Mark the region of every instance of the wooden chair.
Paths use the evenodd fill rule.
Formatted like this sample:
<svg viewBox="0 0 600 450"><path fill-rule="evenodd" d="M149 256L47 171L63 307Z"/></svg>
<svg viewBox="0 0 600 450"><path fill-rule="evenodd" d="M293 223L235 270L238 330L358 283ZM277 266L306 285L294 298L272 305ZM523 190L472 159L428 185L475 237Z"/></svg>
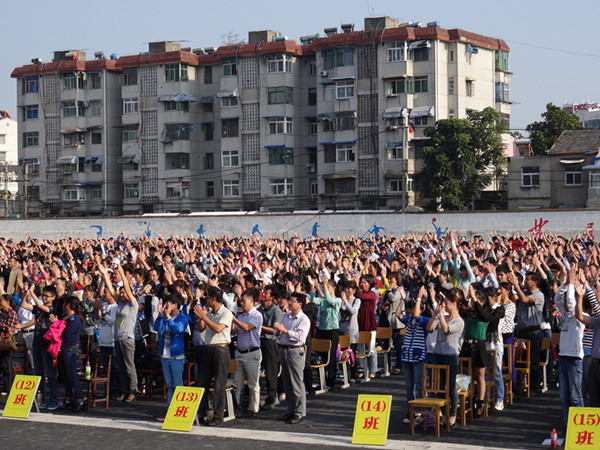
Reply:
<svg viewBox="0 0 600 450"><path fill-rule="evenodd" d="M105 402L105 408L108 408L109 404L110 383L110 379L112 359L112 355L106 354L98 354L94 371L90 379L86 379L85 375L79 377L82 383L87 383L87 392L86 396L88 409L91 407L95 407L97 403ZM104 385L104 388L99 392L97 391L98 385Z"/></svg>
<svg viewBox="0 0 600 450"><path fill-rule="evenodd" d="M318 364L311 364L311 369L317 369L319 374L319 389L315 391L315 394L321 394L327 392L326 377L325 371L330 361L330 354L332 342L327 339L322 339L312 338L312 352L318 353L322 355L323 359L322 363Z"/></svg>
<svg viewBox="0 0 600 450"><path fill-rule="evenodd" d="M392 346L392 327L378 327L376 335L376 340L388 341L386 349L384 346L377 346L377 355L383 355L383 376L390 376L389 363L389 354L391 350Z"/></svg>
<svg viewBox="0 0 600 450"><path fill-rule="evenodd" d="M364 353L360 353L357 345L357 351L355 355L356 361L363 360L364 370L363 378L363 382L370 382L369 371L369 362L368 360L371 355L370 347L371 339L371 332L365 331L359 331L358 345L364 344L365 348Z"/></svg>
<svg viewBox="0 0 600 450"><path fill-rule="evenodd" d="M496 354L495 350L487 350L487 363L485 369L486 388L486 392L484 400L484 415L488 417L489 409L493 410L495 405L496 391L495 377L496 359Z"/></svg>
<svg viewBox="0 0 600 450"><path fill-rule="evenodd" d="M228 381L225 388L226 394L226 402L227 412L223 420L226 422L235 419L234 403L233 396L233 392L236 388L235 384L233 381L233 375L237 371L238 365L238 361L234 359L231 359L229 364L228 377ZM209 403L211 408L214 409L213 402L214 392L214 388L212 385L209 389Z"/></svg>
<svg viewBox="0 0 600 450"><path fill-rule="evenodd" d="M505 391L504 400L505 405L513 405L513 387L512 368L513 364L512 347L510 344L504 344L504 353L502 367L502 373Z"/></svg>
<svg viewBox="0 0 600 450"><path fill-rule="evenodd" d="M558 346L560 343L560 337L561 333L552 333L551 345L556 346Z"/></svg>
<svg viewBox="0 0 600 450"><path fill-rule="evenodd" d="M540 361L539 365L542 369L543 380L542 389L542 394L548 390L547 379L547 375L546 366L549 364L551 356L548 351L549 347L550 347L551 341L549 337L544 337L541 344L540 352L546 352L546 357L544 361Z"/></svg>
<svg viewBox="0 0 600 450"><path fill-rule="evenodd" d="M163 398L166 398L166 389L163 382L161 386L155 381L163 375L161 362L158 356L158 346L153 344L148 344L146 347L146 367L137 367L136 371L138 376L138 381L142 387L141 392L148 400L152 400L153 395L155 391L163 391Z"/></svg>
<svg viewBox="0 0 600 450"><path fill-rule="evenodd" d="M528 399L530 395L530 384L531 372L530 368L531 354L531 342L527 339L523 340L526 348L521 352L515 351L515 365L517 372L517 388L519 395L519 399L522 399L524 394Z"/></svg>
<svg viewBox="0 0 600 450"><path fill-rule="evenodd" d="M12 351L12 378L14 379L17 373L21 372L26 375L30 373L28 352L26 344L17 344L17 348ZM10 391L10 386L6 387L6 391Z"/></svg>
<svg viewBox="0 0 600 450"><path fill-rule="evenodd" d="M426 430L429 423L435 424L436 432L436 436L440 437L440 414L444 406L446 411L446 423L447 431L450 432L450 424L449 419L450 413L449 384L450 366L425 364L423 372L423 398L413 400L409 402L410 433L414 436L414 431L415 423L421 423ZM427 398L428 393L434 396L443 395L443 398ZM427 382L427 373L430 372L430 382L428 386ZM415 410L421 413L419 418L415 418Z"/></svg>
<svg viewBox="0 0 600 450"><path fill-rule="evenodd" d="M349 378L348 368L349 364L347 360L337 361L337 365L341 366L342 372L342 389L350 387ZM350 336L344 335L339 335L339 344L341 352L350 348L351 342Z"/></svg>
<svg viewBox="0 0 600 450"><path fill-rule="evenodd" d="M473 403L474 396L473 387L474 385L472 377L472 359L469 357L459 357L458 370L458 374L468 375L472 379L468 387L467 391L458 391L459 401L458 408L458 412L460 416L462 426L466 426L466 419L468 413L470 421L474 421L474 401Z"/></svg>

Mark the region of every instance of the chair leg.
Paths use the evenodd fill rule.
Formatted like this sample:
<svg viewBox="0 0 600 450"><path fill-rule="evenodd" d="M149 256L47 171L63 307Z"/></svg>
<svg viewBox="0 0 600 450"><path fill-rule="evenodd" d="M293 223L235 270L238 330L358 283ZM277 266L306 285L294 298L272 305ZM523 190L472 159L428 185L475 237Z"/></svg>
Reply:
<svg viewBox="0 0 600 450"><path fill-rule="evenodd" d="M414 435L414 424L415 426L414 419L415 421L414 414L413 406L411 403L409 406L409 411L410 427L410 431L411 435Z"/></svg>
<svg viewBox="0 0 600 450"><path fill-rule="evenodd" d="M446 424L447 430L449 433L451 429L450 422L450 407L449 400L448 403L446 405Z"/></svg>
<svg viewBox="0 0 600 450"><path fill-rule="evenodd" d="M434 411L436 424L436 436L439 437L440 437L440 422L441 420L440 415L440 411L439 407L436 406Z"/></svg>

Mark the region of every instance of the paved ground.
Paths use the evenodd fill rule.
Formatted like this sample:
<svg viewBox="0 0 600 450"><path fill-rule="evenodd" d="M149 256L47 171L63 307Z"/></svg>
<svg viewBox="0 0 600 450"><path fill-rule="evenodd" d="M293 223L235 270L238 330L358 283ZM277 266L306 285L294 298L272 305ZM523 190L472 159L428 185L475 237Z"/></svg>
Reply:
<svg viewBox="0 0 600 450"><path fill-rule="evenodd" d="M390 428L388 436L391 448L474 448L490 447L499 448L538 448L554 427L561 432L560 403L557 389L552 389L540 396L520 401L500 412L468 422L467 427L456 426L449 434L443 430L440 439L436 438L432 430L425 432L419 429L413 437L409 432L409 426L401 423L406 412L403 376L391 376L342 390L309 397L307 419L295 426L276 421L276 417L284 411L283 405L249 419L235 419L216 429L197 426L191 434L153 432L160 430L160 424L153 419L164 412L166 401L155 397L152 401L142 398L130 405L113 402L108 409L98 407L79 415L60 412L33 414L28 421L3 419L1 424L3 448L41 448L40 439L47 435L52 443L61 438L61 447L70 448L70 444L63 441L65 431L86 439L86 448L94 448L152 445L164 443L182 448L198 446L199 442L190 436L202 436L201 446L237 445L239 440L256 439L252 445L261 448L272 447L272 441L289 441L296 448L349 445L351 439L357 394L393 394Z"/></svg>

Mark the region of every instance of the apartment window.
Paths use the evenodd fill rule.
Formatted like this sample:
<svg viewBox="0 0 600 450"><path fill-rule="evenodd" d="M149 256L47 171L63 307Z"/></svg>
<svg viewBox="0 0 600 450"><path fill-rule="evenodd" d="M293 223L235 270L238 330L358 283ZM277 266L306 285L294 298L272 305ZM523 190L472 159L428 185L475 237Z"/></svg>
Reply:
<svg viewBox="0 0 600 450"><path fill-rule="evenodd" d="M125 184L125 189L124 191L126 200L127 199L135 199L139 198L139 183L131 183L129 184Z"/></svg>
<svg viewBox="0 0 600 450"><path fill-rule="evenodd" d="M498 51L495 53L495 57L496 69L502 71L509 71L509 52L505 51Z"/></svg>
<svg viewBox="0 0 600 450"><path fill-rule="evenodd" d="M354 150L354 146L350 145L347 145L338 145L336 148L336 162L350 162L354 161L355 157Z"/></svg>
<svg viewBox="0 0 600 450"><path fill-rule="evenodd" d="M466 80L466 96L471 97L473 97L475 94L475 86L474 81L470 80Z"/></svg>
<svg viewBox="0 0 600 450"><path fill-rule="evenodd" d="M179 111L188 112L189 110L189 102L166 101L168 102L164 102L165 107L165 111Z"/></svg>
<svg viewBox="0 0 600 450"><path fill-rule="evenodd" d="M310 121L309 124L309 134L312 135L316 135L318 132L318 122L316 121Z"/></svg>
<svg viewBox="0 0 600 450"><path fill-rule="evenodd" d="M403 158L403 152L402 147L388 147L387 150L387 159L390 160L402 160Z"/></svg>
<svg viewBox="0 0 600 450"><path fill-rule="evenodd" d="M91 137L91 143L94 144L101 144L102 142L102 133L98 132L92 132Z"/></svg>
<svg viewBox="0 0 600 450"><path fill-rule="evenodd" d="M23 93L33 93L38 92L38 77L39 76L36 75L32 76L26 76L24 82L24 86Z"/></svg>
<svg viewBox="0 0 600 450"><path fill-rule="evenodd" d="M315 76L317 72L317 67L316 62L317 61L312 60L308 61L308 76Z"/></svg>
<svg viewBox="0 0 600 450"><path fill-rule="evenodd" d="M270 194L274 196L281 196L294 195L293 179L284 178L282 179L275 179L271 180L269 186Z"/></svg>
<svg viewBox="0 0 600 450"><path fill-rule="evenodd" d="M270 119L269 124L269 130L270 134L293 134L293 122L291 118L285 117L281 117L277 118Z"/></svg>
<svg viewBox="0 0 600 450"><path fill-rule="evenodd" d="M72 186L68 186L64 188L63 195L63 200L67 201L86 200L86 192L85 188L78 187Z"/></svg>
<svg viewBox="0 0 600 450"><path fill-rule="evenodd" d="M429 116L425 115L421 116L415 117L412 119L413 124L416 126L428 126L429 124Z"/></svg>
<svg viewBox="0 0 600 450"><path fill-rule="evenodd" d="M539 187L540 180L539 171L539 167L522 167L522 187Z"/></svg>
<svg viewBox="0 0 600 450"><path fill-rule="evenodd" d="M212 66L205 66L204 69L204 83L206 84L210 84L213 82L213 78L212 73L213 75Z"/></svg>
<svg viewBox="0 0 600 450"><path fill-rule="evenodd" d="M311 178L309 182L310 182L310 194L314 196L317 195L318 195L318 179L315 178Z"/></svg>
<svg viewBox="0 0 600 450"><path fill-rule="evenodd" d="M69 174L78 172L78 163L68 163L64 164L61 164L61 169L64 175L65 174Z"/></svg>
<svg viewBox="0 0 600 450"><path fill-rule="evenodd" d="M455 91L454 77L448 77L448 95L454 95Z"/></svg>
<svg viewBox="0 0 600 450"><path fill-rule="evenodd" d="M565 185L568 186L581 186L582 184L582 174L581 169L576 169L578 170L566 170L565 173Z"/></svg>
<svg viewBox="0 0 600 450"><path fill-rule="evenodd" d="M102 103L100 102L95 102L90 105L90 115L93 116L101 116L102 114Z"/></svg>
<svg viewBox="0 0 600 450"><path fill-rule="evenodd" d="M178 63L174 64L165 64L165 82L188 81L188 66L185 64L181 64Z"/></svg>
<svg viewBox="0 0 600 450"><path fill-rule="evenodd" d="M269 165L292 165L294 162L294 157L293 148L277 147L279 148L273 148L269 149Z"/></svg>
<svg viewBox="0 0 600 450"><path fill-rule="evenodd" d="M351 47L338 47L333 49L323 50L322 55L324 59L324 68L329 71L335 67L352 66L354 65L353 59L354 53L354 49Z"/></svg>
<svg viewBox="0 0 600 450"><path fill-rule="evenodd" d="M98 159L94 159L91 165L91 172L96 172L94 173L101 172L102 172L102 164L100 163L98 163Z"/></svg>
<svg viewBox="0 0 600 450"><path fill-rule="evenodd" d="M336 95L337 99L341 99L350 98L354 97L354 81L340 81L336 83L336 91L337 91Z"/></svg>
<svg viewBox="0 0 600 450"><path fill-rule="evenodd" d="M356 190L356 183L354 178L344 178L340 179L336 179L332 180L329 179L325 180L325 194L354 194Z"/></svg>
<svg viewBox="0 0 600 450"><path fill-rule="evenodd" d="M293 67L292 56L285 54L279 55L273 55L269 56L267 60L268 68L268 73L293 72Z"/></svg>
<svg viewBox="0 0 600 450"><path fill-rule="evenodd" d="M73 100L63 101L63 117L84 117L84 107L83 102Z"/></svg>
<svg viewBox="0 0 600 450"><path fill-rule="evenodd" d="M65 146L69 146L84 145L85 143L85 133L69 133L63 135L63 143Z"/></svg>
<svg viewBox="0 0 600 450"><path fill-rule="evenodd" d="M390 80L387 84L387 95L390 96L407 93L406 92L406 80L403 78L398 78L400 79L396 79Z"/></svg>
<svg viewBox="0 0 600 450"><path fill-rule="evenodd" d="M31 120L38 119L39 117L39 109L38 105L27 105L25 108L25 120Z"/></svg>
<svg viewBox="0 0 600 450"><path fill-rule="evenodd" d="M453 49L449 49L448 52L448 61L449 63L453 63L455 58L454 54L454 50Z"/></svg>
<svg viewBox="0 0 600 450"><path fill-rule="evenodd" d="M214 197L215 193L214 185L214 181L207 181L206 184L206 197Z"/></svg>
<svg viewBox="0 0 600 450"><path fill-rule="evenodd" d="M2 144L6 144L6 134L0 134L0 145Z"/></svg>
<svg viewBox="0 0 600 450"><path fill-rule="evenodd" d="M165 124L164 139L167 142L171 142L179 140L189 140L190 136L190 127L188 123L173 123L169 124Z"/></svg>
<svg viewBox="0 0 600 450"><path fill-rule="evenodd" d="M589 183L590 188L600 188L600 172L590 172Z"/></svg>
<svg viewBox="0 0 600 450"><path fill-rule="evenodd" d="M407 47L405 42L395 41L397 42L390 42L388 45L388 62L403 61L407 61Z"/></svg>
<svg viewBox="0 0 600 450"><path fill-rule="evenodd" d="M283 87L278 87L268 88L268 104L293 104L293 87L281 86Z"/></svg>
<svg viewBox="0 0 600 450"><path fill-rule="evenodd" d="M414 77L414 93L424 93L428 92L428 77L426 76L417 76L419 77Z"/></svg>
<svg viewBox="0 0 600 450"><path fill-rule="evenodd" d="M83 76L79 76L74 73L70 73L63 76L63 89L67 90L79 88L83 88L84 84L84 80Z"/></svg>
<svg viewBox="0 0 600 450"><path fill-rule="evenodd" d="M204 132L205 136L204 136L206 141L212 141L214 137L214 123L212 122L202 122L201 127Z"/></svg>
<svg viewBox="0 0 600 450"><path fill-rule="evenodd" d="M326 85L324 91L324 99L325 101L334 100L336 97L336 86L334 85Z"/></svg>
<svg viewBox="0 0 600 450"><path fill-rule="evenodd" d="M449 109L448 112L448 118L450 119L454 119L455 117L455 110L453 109Z"/></svg>
<svg viewBox="0 0 600 450"><path fill-rule="evenodd" d="M167 153L165 156L165 170L190 169L189 162L189 153Z"/></svg>
<svg viewBox="0 0 600 450"><path fill-rule="evenodd" d="M89 79L88 88L91 89L100 89L101 87L101 78L100 73L90 73L89 75Z"/></svg>
<svg viewBox="0 0 600 450"><path fill-rule="evenodd" d="M221 64L223 69L223 76L233 76L237 75L237 64L235 56L234 58L226 58L221 60Z"/></svg>
<svg viewBox="0 0 600 450"><path fill-rule="evenodd" d="M91 196L92 200L99 200L103 198L103 189L100 187L96 187L91 189Z"/></svg>
<svg viewBox="0 0 600 450"><path fill-rule="evenodd" d="M496 101L507 102L511 101L510 100L510 85L507 83L496 83L495 87L496 89Z"/></svg>
<svg viewBox="0 0 600 450"><path fill-rule="evenodd" d="M388 180L388 191L391 192L402 192L402 179L392 179ZM408 175L407 178L407 191L413 191L414 186L413 177L412 175Z"/></svg>
<svg viewBox="0 0 600 450"><path fill-rule="evenodd" d="M127 99L123 99L123 114L133 114L138 112L138 99L136 98L125 98Z"/></svg>
<svg viewBox="0 0 600 450"><path fill-rule="evenodd" d="M123 142L136 142L138 139L138 130L129 130L125 129L123 132Z"/></svg>
<svg viewBox="0 0 600 450"><path fill-rule="evenodd" d="M39 201L40 197L40 186L27 186L27 196L30 201Z"/></svg>
<svg viewBox="0 0 600 450"><path fill-rule="evenodd" d="M223 150L222 153L222 167L238 167L239 165L239 151L237 150Z"/></svg>
<svg viewBox="0 0 600 450"><path fill-rule="evenodd" d="M135 160L131 160L131 161L123 163L123 171L138 171L139 167L139 163L134 161Z"/></svg>
<svg viewBox="0 0 600 450"><path fill-rule="evenodd" d="M24 133L24 147L35 147L39 146L39 132L35 131L37 132L28 132Z"/></svg>
<svg viewBox="0 0 600 450"><path fill-rule="evenodd" d="M417 48L412 51L412 58L414 62L427 61L429 60L429 48L423 47L419 48Z"/></svg>
<svg viewBox="0 0 600 450"><path fill-rule="evenodd" d="M121 80L121 84L125 86L128 85L137 85L138 83L138 71L137 67L125 67L127 68L123 68L123 71L120 78Z"/></svg>
<svg viewBox="0 0 600 450"><path fill-rule="evenodd" d="M317 89L315 88L309 88L308 91L308 105L316 105L317 101Z"/></svg>
<svg viewBox="0 0 600 450"><path fill-rule="evenodd" d="M222 97L221 100L221 106L224 107L233 107L238 106L238 98L234 96L229 96L227 97Z"/></svg>
<svg viewBox="0 0 600 450"><path fill-rule="evenodd" d="M185 198L189 197L189 182L166 182L166 198Z"/></svg>
<svg viewBox="0 0 600 450"><path fill-rule="evenodd" d="M335 114L335 118L333 123L334 125L334 129L338 131L345 130L353 130L356 125L356 113L353 111L344 111Z"/></svg>
<svg viewBox="0 0 600 450"><path fill-rule="evenodd" d="M214 168L214 154L211 152L208 153L207 152L204 158L204 169L207 170L213 170Z"/></svg>
<svg viewBox="0 0 600 450"><path fill-rule="evenodd" d="M222 137L226 138L227 137L237 137L239 134L239 119L223 119L222 122Z"/></svg>
<svg viewBox="0 0 600 450"><path fill-rule="evenodd" d="M240 195L239 184L239 180L223 180L223 197L237 197Z"/></svg>

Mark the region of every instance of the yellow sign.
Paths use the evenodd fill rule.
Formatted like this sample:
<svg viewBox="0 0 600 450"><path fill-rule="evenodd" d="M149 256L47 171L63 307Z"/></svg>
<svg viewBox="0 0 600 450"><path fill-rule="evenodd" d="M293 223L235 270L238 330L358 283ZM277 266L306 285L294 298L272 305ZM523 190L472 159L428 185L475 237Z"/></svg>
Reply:
<svg viewBox="0 0 600 450"><path fill-rule="evenodd" d="M565 450L577 449L580 450L591 450L600 448L600 408L570 407L565 444Z"/></svg>
<svg viewBox="0 0 600 450"><path fill-rule="evenodd" d="M352 443L357 444L386 445L390 414L392 397L391 395L359 395L356 409Z"/></svg>
<svg viewBox="0 0 600 450"><path fill-rule="evenodd" d="M167 430L190 431L194 421L197 417L197 413L202 396L204 392L204 388L200 388L184 386L177 386L173 395L162 429Z"/></svg>
<svg viewBox="0 0 600 450"><path fill-rule="evenodd" d="M39 376L16 375L11 388L5 408L3 412L3 417L28 418L37 392L41 377Z"/></svg>

